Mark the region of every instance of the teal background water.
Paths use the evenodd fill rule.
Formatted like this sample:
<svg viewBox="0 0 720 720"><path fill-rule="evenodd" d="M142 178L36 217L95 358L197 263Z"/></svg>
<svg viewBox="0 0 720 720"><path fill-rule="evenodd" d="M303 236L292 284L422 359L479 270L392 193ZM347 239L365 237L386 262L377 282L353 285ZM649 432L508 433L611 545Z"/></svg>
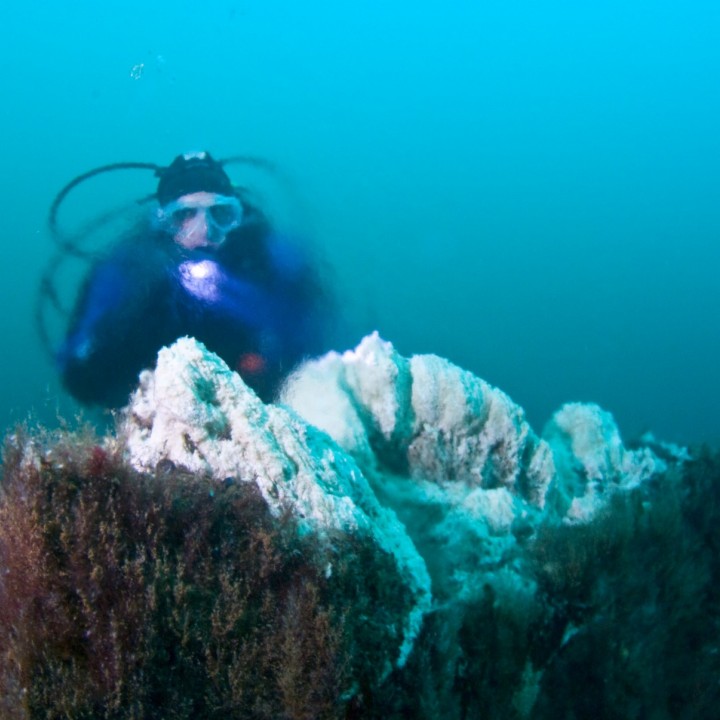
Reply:
<svg viewBox="0 0 720 720"><path fill-rule="evenodd" d="M375 327L403 353L432 352L446 357L507 391L525 409L537 430L565 400L595 401L614 414L626 439L650 428L663 439L683 442L720 440L720 320L720 192L720 3L617 0L584 3L555 1L337 2L108 2L42 3L35 0L3 6L1 132L4 143L0 181L5 202L0 317L2 337L0 427L32 414L52 424L58 412L73 413L36 336L33 318L37 282L53 248L44 223L53 194L72 176L100 164L127 159L167 163L180 151L207 148L220 157L243 152L266 156L282 166L301 195L305 225L334 269L348 319L356 335ZM92 209L108 206L102 183L84 191ZM148 178L124 177L125 189L151 191Z"/></svg>

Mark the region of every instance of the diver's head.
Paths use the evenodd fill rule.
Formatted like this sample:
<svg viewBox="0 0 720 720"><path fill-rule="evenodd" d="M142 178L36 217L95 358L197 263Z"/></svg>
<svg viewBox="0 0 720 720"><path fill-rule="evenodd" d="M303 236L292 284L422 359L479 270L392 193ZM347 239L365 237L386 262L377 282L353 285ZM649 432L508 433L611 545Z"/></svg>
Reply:
<svg viewBox="0 0 720 720"><path fill-rule="evenodd" d="M159 179L157 194L159 205L157 215L160 226L172 235L176 243L188 249L221 245L227 234L242 224L243 208L228 176L220 163L216 161L206 152L179 155L168 167L158 171Z"/></svg>
<svg viewBox="0 0 720 720"><path fill-rule="evenodd" d="M203 191L230 196L235 196L233 186L221 163L214 160L208 152L194 152L178 156L168 167L158 170L159 181L157 191L157 197L159 204L163 206L185 195Z"/></svg>

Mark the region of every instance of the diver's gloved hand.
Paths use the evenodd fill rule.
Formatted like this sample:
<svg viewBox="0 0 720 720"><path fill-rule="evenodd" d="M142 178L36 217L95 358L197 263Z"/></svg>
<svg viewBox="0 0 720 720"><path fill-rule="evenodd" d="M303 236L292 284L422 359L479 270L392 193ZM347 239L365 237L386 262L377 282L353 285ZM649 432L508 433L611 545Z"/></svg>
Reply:
<svg viewBox="0 0 720 720"><path fill-rule="evenodd" d="M207 257L195 260L186 260L178 266L177 273L179 284L188 295L221 314L225 314L240 320L250 328L274 328L278 326L281 317L277 299L267 290L256 284L227 273L219 263Z"/></svg>
<svg viewBox="0 0 720 720"><path fill-rule="evenodd" d="M178 268L178 275L182 288L190 295L199 300L212 303L220 299L222 280L225 274L217 262L209 259L200 260L188 260L181 263Z"/></svg>

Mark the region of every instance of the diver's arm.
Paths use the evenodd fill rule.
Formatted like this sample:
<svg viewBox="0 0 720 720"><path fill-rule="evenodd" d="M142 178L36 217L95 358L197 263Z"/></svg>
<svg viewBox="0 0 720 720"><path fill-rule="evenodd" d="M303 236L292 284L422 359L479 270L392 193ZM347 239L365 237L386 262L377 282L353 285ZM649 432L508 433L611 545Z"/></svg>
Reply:
<svg viewBox="0 0 720 720"><path fill-rule="evenodd" d="M97 353L101 339L106 332L105 325L119 319L120 311L128 297L129 281L116 265L106 262L96 268L86 283L76 307L69 331L56 357L62 371L71 363L78 364L88 360Z"/></svg>
<svg viewBox="0 0 720 720"><path fill-rule="evenodd" d="M313 306L320 304L322 295L320 283L305 254L294 244L281 235L269 232L262 237L251 230L248 234L236 234L218 253L198 252L177 266L177 283L191 300L208 306L254 330L276 328L291 332L291 325L313 311Z"/></svg>
<svg viewBox="0 0 720 720"><path fill-rule="evenodd" d="M143 255L143 264L138 256L127 252L121 252L99 263L93 270L82 291L64 342L57 354L57 362L65 387L78 399L85 403L112 406L123 404L137 381L138 373L154 361L157 350L165 340L164 331L171 332L162 313L164 293L162 273L152 269L152 263L146 262L148 255Z"/></svg>
<svg viewBox="0 0 720 720"><path fill-rule="evenodd" d="M324 342L330 322L330 312L320 285L305 258L292 246L287 250L282 246L274 244L275 238L270 237L263 256L264 261L244 266L240 263L233 264L227 254L211 254L197 255L178 265L176 285L181 288L185 303L205 307L211 317L227 319L228 332L250 332L255 338L253 352L259 352L268 371L278 375L289 370L302 358L325 349ZM237 358L225 357L229 365L235 366Z"/></svg>

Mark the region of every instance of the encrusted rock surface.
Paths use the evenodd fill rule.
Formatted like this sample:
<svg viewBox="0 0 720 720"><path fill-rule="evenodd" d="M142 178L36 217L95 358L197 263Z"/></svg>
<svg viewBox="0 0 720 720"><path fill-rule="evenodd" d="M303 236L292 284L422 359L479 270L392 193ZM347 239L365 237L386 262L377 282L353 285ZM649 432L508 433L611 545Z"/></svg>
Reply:
<svg viewBox="0 0 720 720"><path fill-rule="evenodd" d="M426 355L404 358L376 334L364 338L355 350L327 355L301 366L286 383L279 405L264 405L220 359L189 337L160 352L156 370L145 373L125 412L118 437L134 467L147 472L167 462L217 479L256 483L273 513L291 512L306 530L322 535L332 531L358 534L395 557L397 572L412 599L399 623L398 648L388 648L389 663L404 664L432 602L471 601L489 582L512 587L519 594L532 592L512 558L517 539L543 523L568 524L590 522L615 493L636 487L666 467L649 449L625 450L612 416L593 405L569 404L557 411L540 438L527 423L523 411L506 394L438 356Z"/></svg>
<svg viewBox="0 0 720 720"><path fill-rule="evenodd" d="M255 482L270 509L277 514L289 511L305 530L323 535L332 530L357 534L394 556L397 570L412 599L404 617L393 619L402 627L396 648L387 648L389 662L403 664L430 604L430 584L426 566L394 512L381 506L353 459L325 435L286 408L264 404L223 361L192 338L183 338L159 353L156 369L141 374L140 384L126 410L117 441L125 446L129 461L137 470L152 471L161 464L169 462L194 472L208 474L220 481Z"/></svg>
<svg viewBox="0 0 720 720"><path fill-rule="evenodd" d="M541 523L589 522L611 499L613 492L635 487L666 467L649 449L625 450L611 415L593 404L566 404L554 415L539 438L525 419L524 411L501 391L440 357L422 354L406 360L376 334L363 339L355 350L327 355L302 366L286 385L282 399L312 424L323 429L357 460L379 497L400 516L430 568L435 597L458 599L472 594L500 571L503 583L521 581L506 557L515 544L517 533L526 535Z"/></svg>

